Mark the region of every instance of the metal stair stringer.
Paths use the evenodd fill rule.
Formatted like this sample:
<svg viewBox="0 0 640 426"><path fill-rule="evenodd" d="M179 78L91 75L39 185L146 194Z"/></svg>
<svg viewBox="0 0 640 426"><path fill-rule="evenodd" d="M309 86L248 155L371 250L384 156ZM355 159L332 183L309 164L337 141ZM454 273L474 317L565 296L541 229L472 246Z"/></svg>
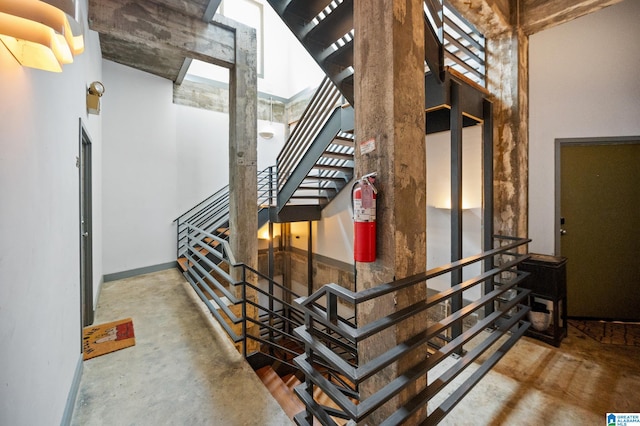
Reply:
<svg viewBox="0 0 640 426"><path fill-rule="evenodd" d="M283 21L340 91L349 103L353 105L353 29L353 0L267 0Z"/></svg>
<svg viewBox="0 0 640 426"><path fill-rule="evenodd" d="M354 106L354 55L353 0L267 0L283 21L340 91L350 104ZM428 67L442 83L445 63L445 50L444 46L442 0L424 0L424 8L425 32L424 36L425 48L425 61Z"/></svg>
<svg viewBox="0 0 640 426"><path fill-rule="evenodd" d="M336 141L342 141L346 138L340 137L341 133L352 131L354 124L354 115L353 108L349 106L339 106L334 109L330 116L284 184L279 189L277 195L277 210L279 214L287 207L297 207L290 204L298 190L306 188L302 184L310 179L318 181L325 181L332 180L342 182L334 187L320 186L305 189L333 193L323 196L329 201L350 181L353 175L353 160L338 160L340 165L333 165L320 161L325 155L330 158L342 155L346 157L351 154L343 154L327 150ZM339 170L338 177L310 173L315 169L334 169ZM312 198L304 196L300 198Z"/></svg>

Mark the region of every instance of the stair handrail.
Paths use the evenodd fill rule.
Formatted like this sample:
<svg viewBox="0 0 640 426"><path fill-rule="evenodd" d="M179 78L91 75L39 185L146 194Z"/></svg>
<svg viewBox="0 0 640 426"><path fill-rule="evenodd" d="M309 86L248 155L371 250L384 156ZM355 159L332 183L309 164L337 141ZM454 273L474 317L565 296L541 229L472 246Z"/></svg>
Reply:
<svg viewBox="0 0 640 426"><path fill-rule="evenodd" d="M299 163L302 157L333 112L341 103L342 96L339 90L328 77L325 77L321 83L302 114L300 119L277 157L278 181L278 189L282 187L295 168Z"/></svg>
<svg viewBox="0 0 640 426"><path fill-rule="evenodd" d="M495 329L485 340L469 350L457 363L434 381L423 384L414 397L381 423L385 425L400 424L444 388L468 366L495 343L500 336L511 331L509 339L496 351L449 397L429 414L429 422L439 422L522 335L529 326L525 316L529 308L523 304L530 291L516 287L528 274L516 269L518 264L530 256L519 252L519 248L528 243L530 239L495 236L498 247L476 255L403 279L355 292L335 284L325 285L311 296L298 299L294 302L304 310L306 323L294 332L306 342L306 352L294 360L306 375L306 384L294 390L306 405L306 411L295 416L298 424L312 424L313 417L323 420L323 424L335 424L330 416L337 416L358 422L362 421L409 386L419 383L428 371L452 354L461 352L461 346L491 326ZM387 297L400 290L425 285L428 280L485 260L494 258L493 268L433 296L417 301L410 306L366 324L351 324L338 315L338 305L349 306L357 313L363 303ZM367 362L363 362L360 344L365 340L418 315L426 315L426 310L475 286L489 281L493 289L457 312L450 315ZM395 379L364 399L360 386L368 379L396 362L406 355L422 348L447 329L481 309L483 319L463 333L447 342L424 361L419 362ZM357 364L346 362L336 355L317 333L318 328L330 330L335 335L352 343L357 350L356 356ZM353 391L358 395L353 402L353 395L347 395L342 387L322 377L313 365L319 360L336 370L353 384ZM317 385L341 410L328 410L313 401L313 390ZM496 308L494 302L508 294L513 291L515 296ZM326 302L325 308L319 303L322 299Z"/></svg>
<svg viewBox="0 0 640 426"><path fill-rule="evenodd" d="M299 298L299 294L243 263L236 261L228 241L201 228L186 223L187 240L185 256L187 260L185 277L193 289L228 336L232 342L242 345L244 358L248 357L247 347L248 341L254 341L261 345L267 345L282 351L288 351L276 341L284 337L295 341L299 340L291 331L303 323L303 314L299 307L284 299L293 300ZM252 324L269 330L270 339L263 339L260 332L253 334L249 331ZM252 306L256 312L263 311L267 317L265 321L248 313ZM259 279L268 280L268 291L255 284ZM264 355L287 365L286 361L269 354ZM273 324L274 319L280 319L280 329ZM246 297L249 291L254 291L257 297ZM233 326L241 326L241 333ZM234 311L233 306L241 308Z"/></svg>
<svg viewBox="0 0 640 426"><path fill-rule="evenodd" d="M229 195L229 185L226 185L211 195L207 197L189 209L172 221L177 224L177 258L181 257L183 253L185 245L185 225L188 223L200 227L209 231L219 226L228 219ZM274 190L277 177L276 166L273 165L257 172L257 205L261 208L275 205L276 195Z"/></svg>
<svg viewBox="0 0 640 426"><path fill-rule="evenodd" d="M426 31L432 31L440 43L437 54L441 58L426 61L430 63L437 62L444 67L450 67L481 86L486 86L486 54L485 47L486 41L484 35L472 24L447 0L424 0L424 6L425 20L428 24ZM435 52L424 51L426 56L435 54ZM431 70L438 73L443 70ZM432 51L435 46L428 46Z"/></svg>
<svg viewBox="0 0 640 426"><path fill-rule="evenodd" d="M277 186L277 165L272 165L258 172L258 181L257 186L258 190L257 203L258 207L271 207L276 205L277 195L275 190Z"/></svg>

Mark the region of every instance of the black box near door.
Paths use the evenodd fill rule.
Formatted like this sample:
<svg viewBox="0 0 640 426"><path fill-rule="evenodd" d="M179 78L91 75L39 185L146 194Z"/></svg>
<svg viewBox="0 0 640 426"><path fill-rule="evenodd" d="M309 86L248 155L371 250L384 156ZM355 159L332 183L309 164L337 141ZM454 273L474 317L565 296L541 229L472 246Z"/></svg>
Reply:
<svg viewBox="0 0 640 426"><path fill-rule="evenodd" d="M527 335L558 347L563 339L567 334L566 267L567 259L563 257L532 253L530 258L520 263L517 269L531 273L519 286L532 290L529 296L529 305L533 308L529 315L533 325L527 330Z"/></svg>

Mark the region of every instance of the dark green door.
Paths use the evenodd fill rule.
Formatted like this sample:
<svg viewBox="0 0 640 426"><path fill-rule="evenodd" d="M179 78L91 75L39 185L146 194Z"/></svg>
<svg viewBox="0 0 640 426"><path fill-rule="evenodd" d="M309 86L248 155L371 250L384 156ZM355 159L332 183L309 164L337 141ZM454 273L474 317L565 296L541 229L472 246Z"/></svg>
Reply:
<svg viewBox="0 0 640 426"><path fill-rule="evenodd" d="M569 316L607 319L640 320L640 141L625 143L560 143L560 215L564 218L560 238L561 255L567 257L567 308Z"/></svg>

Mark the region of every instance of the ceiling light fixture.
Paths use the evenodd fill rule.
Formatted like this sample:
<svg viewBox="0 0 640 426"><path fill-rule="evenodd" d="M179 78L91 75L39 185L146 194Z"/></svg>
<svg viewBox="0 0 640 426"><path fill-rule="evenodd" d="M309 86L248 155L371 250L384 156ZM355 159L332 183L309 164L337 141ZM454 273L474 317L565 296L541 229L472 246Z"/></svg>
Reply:
<svg viewBox="0 0 640 426"><path fill-rule="evenodd" d="M59 3L67 9L63 10L46 2L35 0L0 0L0 40L7 48L21 65L48 71L62 72L62 65L72 63L74 56L80 54L84 49L84 43L79 24L75 20L75 5L72 0L53 0L52 3ZM76 29L75 34L70 21ZM66 13L70 11L73 15Z"/></svg>
<svg viewBox="0 0 640 426"><path fill-rule="evenodd" d="M273 120L273 110L272 99L270 96L270 120L269 124L265 126L260 130L259 135L261 137L268 140L273 138L275 134L275 132L274 128L272 124Z"/></svg>

